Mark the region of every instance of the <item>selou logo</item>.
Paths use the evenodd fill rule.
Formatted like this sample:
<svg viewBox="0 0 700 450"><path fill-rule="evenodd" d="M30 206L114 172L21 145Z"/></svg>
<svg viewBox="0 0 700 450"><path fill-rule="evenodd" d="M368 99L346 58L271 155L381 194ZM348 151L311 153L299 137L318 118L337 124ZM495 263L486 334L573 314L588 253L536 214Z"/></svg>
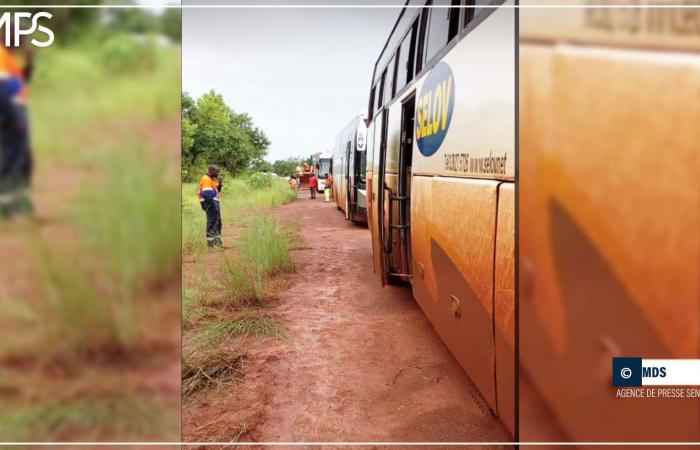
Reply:
<svg viewBox="0 0 700 450"><path fill-rule="evenodd" d="M436 153L445 138L448 131L454 110L455 96L454 76L448 64L440 62L429 73L418 97L416 116L416 139L420 152L425 156L430 156Z"/></svg>

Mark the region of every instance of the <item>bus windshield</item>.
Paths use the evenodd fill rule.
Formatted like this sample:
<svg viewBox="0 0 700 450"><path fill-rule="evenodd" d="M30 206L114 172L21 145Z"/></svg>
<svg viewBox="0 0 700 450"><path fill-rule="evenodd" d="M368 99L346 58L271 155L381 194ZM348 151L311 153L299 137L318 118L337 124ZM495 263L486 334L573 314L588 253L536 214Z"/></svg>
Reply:
<svg viewBox="0 0 700 450"><path fill-rule="evenodd" d="M331 170L331 159L320 159L319 162L318 178L323 179L325 179L328 174L330 174Z"/></svg>

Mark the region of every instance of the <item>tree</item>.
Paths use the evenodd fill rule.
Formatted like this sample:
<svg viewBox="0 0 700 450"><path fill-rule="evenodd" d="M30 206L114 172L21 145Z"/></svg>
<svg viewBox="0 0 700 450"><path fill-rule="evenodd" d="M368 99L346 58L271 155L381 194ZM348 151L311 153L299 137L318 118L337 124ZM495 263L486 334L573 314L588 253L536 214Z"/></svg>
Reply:
<svg viewBox="0 0 700 450"><path fill-rule="evenodd" d="M114 31L143 34L146 33L154 33L158 32L160 27L159 20L152 12L139 8L121 8L109 10L109 28Z"/></svg>
<svg viewBox="0 0 700 450"><path fill-rule="evenodd" d="M288 176L295 173L297 167L303 165L303 158L297 157L292 157L282 160L278 160L273 163L273 170L277 175L282 176Z"/></svg>
<svg viewBox="0 0 700 450"><path fill-rule="evenodd" d="M252 162L251 167L252 170L256 172L273 172L273 168L272 164L265 160L261 158Z"/></svg>
<svg viewBox="0 0 700 450"><path fill-rule="evenodd" d="M190 179L196 175L196 171L210 164L218 164L234 175L250 168L254 164L259 165L266 154L270 143L263 131L254 125L251 117L247 114L236 113L226 103L221 95L212 90L195 101L185 92L182 97L182 118L183 122L182 143L182 154L183 178Z"/></svg>
<svg viewBox="0 0 700 450"><path fill-rule="evenodd" d="M168 8L162 15L160 19L161 23L161 32L174 43L181 43L182 27L182 23L181 10L176 8Z"/></svg>

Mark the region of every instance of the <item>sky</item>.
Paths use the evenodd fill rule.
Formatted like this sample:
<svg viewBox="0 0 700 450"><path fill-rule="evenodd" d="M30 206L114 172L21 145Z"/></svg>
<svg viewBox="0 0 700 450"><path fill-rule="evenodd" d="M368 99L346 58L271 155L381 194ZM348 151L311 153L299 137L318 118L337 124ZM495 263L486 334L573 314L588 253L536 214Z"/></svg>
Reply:
<svg viewBox="0 0 700 450"><path fill-rule="evenodd" d="M374 64L400 12L399 7L384 9L318 9L280 8L210 9L183 9L183 90L196 98L212 89L223 95L226 102L237 112L250 114L256 126L260 127L271 142L267 159L271 161L294 156L307 157L312 153L331 150L336 134L359 113L366 110ZM382 4L403 5L404 0L382 0ZM283 0L270 0L277 4L288 3Z"/></svg>

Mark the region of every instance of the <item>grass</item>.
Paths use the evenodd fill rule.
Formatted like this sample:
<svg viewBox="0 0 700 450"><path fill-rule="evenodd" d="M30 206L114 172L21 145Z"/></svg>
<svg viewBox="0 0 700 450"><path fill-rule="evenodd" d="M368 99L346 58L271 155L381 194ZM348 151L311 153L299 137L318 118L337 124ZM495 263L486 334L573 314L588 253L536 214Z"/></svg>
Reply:
<svg viewBox="0 0 700 450"><path fill-rule="evenodd" d="M211 386L215 386L220 389L225 383L237 380L242 373L244 365L244 356L239 353L221 350L216 351L198 352L189 355L183 358L182 381L182 394L185 399L190 399L195 393Z"/></svg>
<svg viewBox="0 0 700 450"><path fill-rule="evenodd" d="M33 128L37 131L33 136L37 158L55 160L74 165L90 165L96 153L114 154L113 144L134 134L134 126L145 125L156 122L170 120L179 113L181 87L179 78L180 64L180 48L163 48L154 54L154 64L146 70L134 70L129 73L116 73L105 64L104 47L98 42L70 47L54 46L42 51L32 86L32 102L30 110Z"/></svg>
<svg viewBox="0 0 700 450"><path fill-rule="evenodd" d="M63 213L74 237L69 245L42 236L39 230L30 231L27 237L35 251L41 293L36 312L45 332L43 352L82 353L87 349L118 348L126 351L135 339L138 308L134 303L136 295L150 284L170 278L179 273L181 232L179 222L179 166L172 155L155 155L142 135L157 121L178 121L180 83L178 78L179 48L162 48L153 54L153 62L148 69L119 74L111 70L100 46L86 44L74 47L55 47L42 53L32 88L31 111L35 152L39 166L57 165L79 171L72 175L80 180L74 199L63 208Z"/></svg>
<svg viewBox="0 0 700 450"><path fill-rule="evenodd" d="M225 294L224 303L240 308L245 306L260 305L264 302L269 285L270 278L282 273L292 271L292 265L290 250L296 237L293 231L284 230L278 221L266 215L259 215L247 220L239 235L235 245L236 253L232 256L226 254L222 255L224 270L224 290Z"/></svg>
<svg viewBox="0 0 700 450"><path fill-rule="evenodd" d="M172 437L179 430L177 398L165 400L147 389L136 396L126 387L138 382L139 374L112 357L136 350L147 318L167 319L157 311L169 311L169 306L152 304L160 285L175 283L180 270L180 241L179 166L174 152L161 151L162 142L172 142L176 151L180 101L179 48L156 48L153 64L146 68L118 73L106 66L101 43L70 47L54 46L39 53L30 106L33 148L37 167L37 186L56 187L60 193L34 190L48 208L37 213L48 222L23 228L31 273L17 275L32 277L33 285L26 298L14 296L0 305L0 329L4 330L2 354L21 354L28 360L68 361L73 373L62 378L37 369L31 381L12 381L24 398L31 398L31 402L5 403L0 414L0 440L65 438L83 440L109 438L126 441L136 436ZM84 377L93 370L124 380L109 396L100 391L100 375L89 382ZM0 367L0 376L14 379L23 367ZM11 344L21 320L22 343ZM162 124L175 125L159 135L151 135ZM56 400L55 392L68 389L65 399ZM41 395L33 391L34 377L42 387ZM83 386L95 387L95 392L80 393ZM107 369L93 362L110 362ZM11 303L26 305L20 309Z"/></svg>
<svg viewBox="0 0 700 450"><path fill-rule="evenodd" d="M55 400L37 405L27 405L22 407L6 408L0 414L0 434L4 441L40 441L54 437L84 436L84 440L96 440L119 436L146 437L151 436L154 430L173 425L162 422L170 420L167 415L162 414L163 405L158 402L144 402L141 398L116 396L109 398L90 398L70 400Z"/></svg>
<svg viewBox="0 0 700 450"><path fill-rule="evenodd" d="M260 339L267 337L277 337L289 342L291 339L289 332L276 320L270 316L258 310L252 310L241 317L234 319L225 319L207 325L199 336L201 347L207 347L233 337L244 339L248 337L253 337Z"/></svg>
<svg viewBox="0 0 700 450"><path fill-rule="evenodd" d="M291 341L291 335L283 325L266 311L267 303L280 276L293 270L290 251L297 238L296 230L286 228L268 213L270 209L294 200L296 196L284 180L274 179L270 185L253 186L243 177L226 179L221 197L222 218L224 226L224 251L207 252L205 237L205 215L201 210L196 197L196 184L184 183L182 187L183 253L194 263L189 266L196 276L186 280L183 298L183 320L186 325L182 386L184 400L194 401L196 393L214 387L219 390L224 385L238 381L244 370L244 355L249 341L273 338Z"/></svg>
<svg viewBox="0 0 700 450"><path fill-rule="evenodd" d="M252 189L243 178L225 179L221 200L222 221L227 226L243 224L249 216L255 215L263 210L273 208L293 201L296 197L284 180L274 179L271 186L260 189ZM186 254L201 255L207 250L205 236L206 217L199 204L197 197L197 185L193 183L182 183L182 236L183 250Z"/></svg>
<svg viewBox="0 0 700 450"><path fill-rule="evenodd" d="M100 189L87 188L79 191L71 217L73 224L80 236L71 252L80 255L72 264L65 264L70 255L60 251L54 243L45 241L38 232L34 233L33 239L41 282L38 286L42 293L35 309L40 319L45 325L45 347L56 353L93 353L102 349L126 351L136 338L137 307L134 303L136 295L152 282L171 277L179 272L180 244L180 233L178 221L177 184L175 165L167 160L157 163L144 152L124 151L112 156L99 158L100 169L104 174ZM160 172L154 171L157 166L161 168Z"/></svg>

